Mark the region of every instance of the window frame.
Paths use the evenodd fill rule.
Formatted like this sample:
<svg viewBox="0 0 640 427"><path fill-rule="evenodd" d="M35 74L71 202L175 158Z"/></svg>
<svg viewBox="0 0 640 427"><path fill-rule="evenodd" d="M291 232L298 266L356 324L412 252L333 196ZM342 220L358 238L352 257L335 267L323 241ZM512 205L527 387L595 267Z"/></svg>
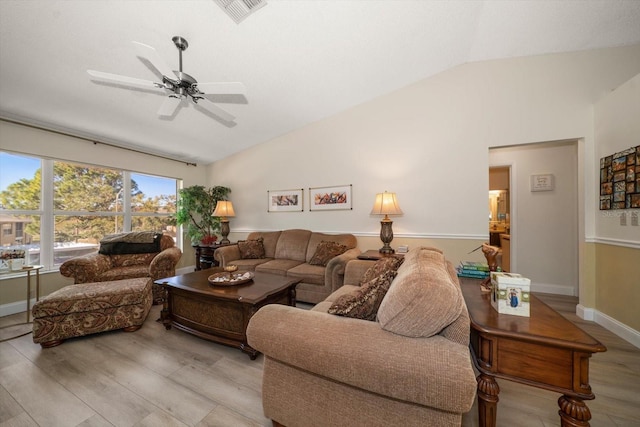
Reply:
<svg viewBox="0 0 640 427"><path fill-rule="evenodd" d="M167 179L175 181L175 195L177 204L178 192L182 185L181 179L142 172L125 170L112 167L69 160L45 158L36 155L0 150L1 153L27 157L40 160L41 178L39 209L25 210L0 209L0 214L11 216L27 215L40 217L40 259L39 264L43 266L42 272L58 271L60 264L55 264L54 255L55 233L55 216L86 216L123 218L122 231L131 231L132 217L172 217L176 212L134 212L131 205L131 174L140 174ZM69 211L54 209L54 166L55 162L112 170L122 173L123 184L122 197L119 203L116 203L114 212L100 211ZM0 274L0 278L11 277L12 273ZM179 228L176 234L176 241L181 242Z"/></svg>

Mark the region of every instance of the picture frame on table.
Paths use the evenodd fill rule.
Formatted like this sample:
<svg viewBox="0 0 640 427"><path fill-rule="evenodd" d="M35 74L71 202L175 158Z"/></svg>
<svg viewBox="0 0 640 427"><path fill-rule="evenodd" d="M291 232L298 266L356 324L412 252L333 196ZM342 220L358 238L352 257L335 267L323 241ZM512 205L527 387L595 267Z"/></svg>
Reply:
<svg viewBox="0 0 640 427"><path fill-rule="evenodd" d="M271 190L267 191L268 195L268 212L300 212L304 211L303 197L304 191L303 189L293 189L289 190L277 190L275 191Z"/></svg>
<svg viewBox="0 0 640 427"><path fill-rule="evenodd" d="M352 185L347 185L333 186L309 188L309 210L312 211L335 210L352 210Z"/></svg>

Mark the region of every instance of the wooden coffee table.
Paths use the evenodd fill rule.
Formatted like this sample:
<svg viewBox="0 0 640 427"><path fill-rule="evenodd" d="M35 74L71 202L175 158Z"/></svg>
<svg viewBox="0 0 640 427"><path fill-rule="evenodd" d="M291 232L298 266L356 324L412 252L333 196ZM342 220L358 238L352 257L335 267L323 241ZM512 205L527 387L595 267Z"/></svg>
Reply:
<svg viewBox="0 0 640 427"><path fill-rule="evenodd" d="M295 306L295 287L301 280L272 274L256 272L253 281L245 284L232 286L213 286L208 281L208 276L223 270L218 267L162 279L153 282L165 288L165 300L160 319L168 330L173 326L181 330L207 340L239 348L254 360L259 352L248 345L246 335L246 330L249 320L258 309L267 304L281 304Z"/></svg>

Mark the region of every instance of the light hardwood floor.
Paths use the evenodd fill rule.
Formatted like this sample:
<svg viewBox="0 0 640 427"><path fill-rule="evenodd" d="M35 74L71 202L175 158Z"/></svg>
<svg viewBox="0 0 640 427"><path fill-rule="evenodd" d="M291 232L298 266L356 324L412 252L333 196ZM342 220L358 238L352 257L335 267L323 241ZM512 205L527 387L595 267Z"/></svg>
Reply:
<svg viewBox="0 0 640 427"><path fill-rule="evenodd" d="M262 355L254 362L238 350L199 339L174 329L167 331L158 321L160 306L154 306L143 328L133 333L116 331L67 341L60 346L44 350L33 343L30 335L0 343L0 426L267 426L272 424L262 415L261 398ZM576 298L541 294L541 298L607 346L608 352L594 355L590 362L591 384L597 399L588 403L592 413L591 426L640 426L640 350L594 323L580 320L575 314ZM499 380L501 390L497 426L559 426L557 403L558 394ZM476 405L463 417L463 426L478 426ZM0 318L0 325L24 320L22 314Z"/></svg>

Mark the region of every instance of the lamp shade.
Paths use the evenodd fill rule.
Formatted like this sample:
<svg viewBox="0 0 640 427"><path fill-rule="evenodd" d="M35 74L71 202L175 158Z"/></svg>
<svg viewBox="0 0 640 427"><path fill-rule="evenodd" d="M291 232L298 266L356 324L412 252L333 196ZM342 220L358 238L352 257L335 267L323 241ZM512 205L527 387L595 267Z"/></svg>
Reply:
<svg viewBox="0 0 640 427"><path fill-rule="evenodd" d="M395 193L390 193L385 191L384 193L377 193L375 200L374 205L371 211L371 215L385 215L385 219L387 215L399 215L403 214L403 213L399 206L396 195Z"/></svg>
<svg viewBox="0 0 640 427"><path fill-rule="evenodd" d="M234 217L235 215L234 209L231 201L218 201L212 215L219 217Z"/></svg>

